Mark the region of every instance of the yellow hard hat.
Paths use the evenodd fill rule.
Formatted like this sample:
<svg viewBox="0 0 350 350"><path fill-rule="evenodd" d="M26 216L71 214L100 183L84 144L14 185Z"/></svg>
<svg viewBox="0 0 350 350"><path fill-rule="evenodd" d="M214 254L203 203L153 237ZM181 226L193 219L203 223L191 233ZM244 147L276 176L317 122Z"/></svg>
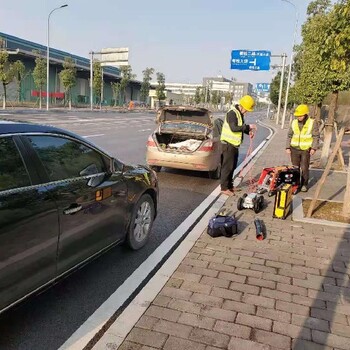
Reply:
<svg viewBox="0 0 350 350"><path fill-rule="evenodd" d="M300 104L302 105L298 105L295 110L294 115L295 117L299 117L309 114L309 109L307 105L305 104Z"/></svg>
<svg viewBox="0 0 350 350"><path fill-rule="evenodd" d="M255 102L253 98L249 95L244 95L239 101L239 105L240 105L246 110L250 112L254 110Z"/></svg>

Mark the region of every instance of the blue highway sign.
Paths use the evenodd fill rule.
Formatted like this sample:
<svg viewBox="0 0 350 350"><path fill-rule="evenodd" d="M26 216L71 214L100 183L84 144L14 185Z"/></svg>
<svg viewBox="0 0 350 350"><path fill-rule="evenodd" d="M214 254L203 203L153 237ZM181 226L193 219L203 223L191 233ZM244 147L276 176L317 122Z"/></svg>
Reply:
<svg viewBox="0 0 350 350"><path fill-rule="evenodd" d="M256 90L259 92L269 92L270 90L270 84L268 83L257 83L256 86Z"/></svg>
<svg viewBox="0 0 350 350"><path fill-rule="evenodd" d="M263 50L264 51L240 50L233 50L231 53L231 69L242 70L251 70L255 71L268 70L270 69L270 62L271 52Z"/></svg>

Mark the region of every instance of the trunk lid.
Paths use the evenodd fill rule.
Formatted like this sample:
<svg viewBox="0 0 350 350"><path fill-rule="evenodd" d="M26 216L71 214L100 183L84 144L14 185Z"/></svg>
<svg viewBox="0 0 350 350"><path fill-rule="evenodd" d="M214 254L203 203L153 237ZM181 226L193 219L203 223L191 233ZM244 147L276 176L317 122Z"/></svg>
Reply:
<svg viewBox="0 0 350 350"><path fill-rule="evenodd" d="M168 123L173 122L182 122L199 123L209 127L213 127L213 119L212 115L210 111L204 108L191 107L187 106L167 106L159 109L157 113L156 122L161 125L166 122Z"/></svg>

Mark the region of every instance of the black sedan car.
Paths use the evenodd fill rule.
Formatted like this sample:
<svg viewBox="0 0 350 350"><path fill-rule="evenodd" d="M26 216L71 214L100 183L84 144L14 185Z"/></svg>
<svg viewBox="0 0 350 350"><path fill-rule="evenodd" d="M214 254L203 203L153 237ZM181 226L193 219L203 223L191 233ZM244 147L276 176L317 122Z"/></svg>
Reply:
<svg viewBox="0 0 350 350"><path fill-rule="evenodd" d="M0 313L39 289L54 282L59 278L116 244L126 241L132 249L140 249L147 241L157 212L158 192L158 184L156 174L148 167L125 165L83 138L69 132L48 126L0 121Z"/></svg>

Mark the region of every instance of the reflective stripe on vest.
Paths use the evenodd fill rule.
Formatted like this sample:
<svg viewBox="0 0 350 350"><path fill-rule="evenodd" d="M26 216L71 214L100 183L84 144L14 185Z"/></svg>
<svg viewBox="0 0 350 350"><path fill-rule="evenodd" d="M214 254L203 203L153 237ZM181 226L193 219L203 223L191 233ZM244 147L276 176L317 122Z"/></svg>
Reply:
<svg viewBox="0 0 350 350"><path fill-rule="evenodd" d="M225 119L222 129L221 137L220 139L221 141L225 141L235 146L240 146L241 142L242 142L243 132L232 132L232 131L227 121L227 115L230 111L234 111L237 117L238 122L238 126L242 126L243 125L243 121L241 115L239 111L235 109L232 109L227 112Z"/></svg>
<svg viewBox="0 0 350 350"><path fill-rule="evenodd" d="M307 150L311 148L313 140L312 133L314 121L313 119L308 118L308 119L303 126L302 130L300 131L297 119L293 120L292 125L293 135L291 141L291 146L294 147L300 148L302 150Z"/></svg>

